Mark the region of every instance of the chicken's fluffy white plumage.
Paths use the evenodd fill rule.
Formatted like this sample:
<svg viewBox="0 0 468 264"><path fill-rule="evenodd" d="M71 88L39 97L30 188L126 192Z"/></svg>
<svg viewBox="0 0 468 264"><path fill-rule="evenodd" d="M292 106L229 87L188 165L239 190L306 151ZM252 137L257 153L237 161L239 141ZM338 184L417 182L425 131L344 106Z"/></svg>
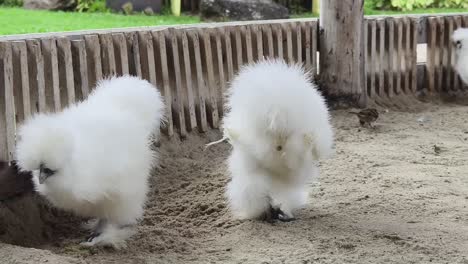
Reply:
<svg viewBox="0 0 468 264"><path fill-rule="evenodd" d="M468 28L460 28L455 30L452 36L452 40L455 45L455 68L458 73L463 81L468 85Z"/></svg>
<svg viewBox="0 0 468 264"><path fill-rule="evenodd" d="M117 248L125 245L125 240L134 232L132 227L142 215L148 187L148 178L151 170L156 161L156 153L151 150L150 138L159 135L160 123L164 116L164 103L158 90L148 82L137 77L123 76L100 81L96 88L85 101L71 106L58 113L39 114L26 121L19 129L19 141L17 145L17 158L20 169L34 172L34 180L37 191L44 196L56 207L72 211L78 215L99 219L93 229L96 236L88 240L84 245L109 245ZM56 172L40 185L38 177L41 165Z"/></svg>
<svg viewBox="0 0 468 264"><path fill-rule="evenodd" d="M307 199L306 183L318 177L317 159L330 157L333 153L333 132L329 119L329 114L325 101L300 65L289 65L281 60L267 60L244 67L231 83L227 96L227 113L223 120L223 128L225 136L234 147L227 161L232 180L228 183L226 194L233 214L240 219L252 219L260 217L270 206L281 209L288 217L293 217L293 210L304 205Z"/></svg>

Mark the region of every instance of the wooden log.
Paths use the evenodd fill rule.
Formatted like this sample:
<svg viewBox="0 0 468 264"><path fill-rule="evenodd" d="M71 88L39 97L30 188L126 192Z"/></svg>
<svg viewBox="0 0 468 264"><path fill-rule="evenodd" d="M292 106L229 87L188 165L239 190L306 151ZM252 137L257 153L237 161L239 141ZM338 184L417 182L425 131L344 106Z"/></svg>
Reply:
<svg viewBox="0 0 468 264"><path fill-rule="evenodd" d="M363 0L330 0L328 1L323 1L320 7L321 21L320 64L320 75L322 88L330 99L353 105L364 106L366 103L366 94L363 90L365 78L364 65L363 11Z"/></svg>

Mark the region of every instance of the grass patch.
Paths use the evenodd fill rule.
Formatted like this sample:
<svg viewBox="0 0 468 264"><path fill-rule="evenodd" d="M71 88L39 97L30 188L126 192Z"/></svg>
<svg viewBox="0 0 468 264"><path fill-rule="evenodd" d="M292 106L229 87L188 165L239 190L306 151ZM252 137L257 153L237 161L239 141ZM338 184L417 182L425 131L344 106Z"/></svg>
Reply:
<svg viewBox="0 0 468 264"><path fill-rule="evenodd" d="M29 33L58 32L80 30L97 29L116 28L142 26L151 26L166 25L199 23L200 19L196 16L183 16L177 17L169 15L157 15L153 16L139 15L134 15L128 16L120 14L108 13L86 13L33 10L27 10L20 8L0 7L0 35L20 34Z"/></svg>

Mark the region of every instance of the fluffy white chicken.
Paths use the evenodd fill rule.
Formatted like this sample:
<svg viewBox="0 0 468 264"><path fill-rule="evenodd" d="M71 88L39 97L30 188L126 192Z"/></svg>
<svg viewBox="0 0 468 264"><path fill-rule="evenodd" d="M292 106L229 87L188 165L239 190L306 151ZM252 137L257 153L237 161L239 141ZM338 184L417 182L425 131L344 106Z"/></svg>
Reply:
<svg viewBox="0 0 468 264"><path fill-rule="evenodd" d="M328 110L324 100L300 65L289 65L281 60L266 60L244 67L232 82L227 95L227 113L223 120L224 138L229 140L233 148L228 161L228 168L232 178L227 187L226 194L235 217L239 219L256 219L268 216L284 221L294 220L293 210L304 205L307 199L307 183L318 177L317 160L333 155L333 131L330 123Z"/></svg>
<svg viewBox="0 0 468 264"><path fill-rule="evenodd" d="M452 36L452 39L455 46L455 68L458 73L463 81L468 85L468 28L460 28L455 30Z"/></svg>
<svg viewBox="0 0 468 264"><path fill-rule="evenodd" d="M81 216L93 218L95 223L89 226L92 230L92 234L83 245L87 246L102 245L120 248L125 246L125 240L134 233L134 226L142 215L148 187L148 177L157 158L151 148L150 138L159 135L160 122L164 119L164 103L158 90L148 82L137 77L123 76L101 81L93 92L85 101L69 107L58 113L45 113L39 114L26 121L19 129L19 141L17 145L17 158L19 167L25 171L32 171L35 189L56 207L71 211Z"/></svg>

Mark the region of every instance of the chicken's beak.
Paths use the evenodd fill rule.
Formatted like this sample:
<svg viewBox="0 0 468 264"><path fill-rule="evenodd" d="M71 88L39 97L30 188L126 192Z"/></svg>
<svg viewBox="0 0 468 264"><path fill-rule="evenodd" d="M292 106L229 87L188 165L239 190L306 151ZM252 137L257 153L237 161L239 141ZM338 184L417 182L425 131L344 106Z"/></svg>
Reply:
<svg viewBox="0 0 468 264"><path fill-rule="evenodd" d="M43 172L43 167L41 164L39 171L39 183L42 184L44 183L48 176L47 174Z"/></svg>

